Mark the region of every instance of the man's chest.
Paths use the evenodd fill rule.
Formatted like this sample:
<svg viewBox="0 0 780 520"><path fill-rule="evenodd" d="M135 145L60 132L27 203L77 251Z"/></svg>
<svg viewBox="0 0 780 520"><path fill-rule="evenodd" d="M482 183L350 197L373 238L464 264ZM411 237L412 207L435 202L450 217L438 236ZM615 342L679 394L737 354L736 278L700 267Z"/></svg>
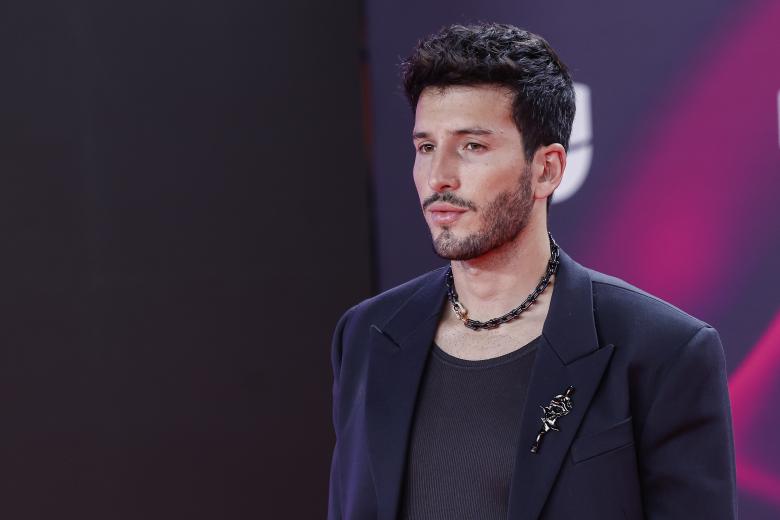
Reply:
<svg viewBox="0 0 780 520"><path fill-rule="evenodd" d="M441 320L437 329L434 341L440 348L448 354L462 359L477 360L495 358L512 352L522 347L541 335L544 322L544 316L522 317L515 321L502 325L498 329L473 331L465 327L461 321L449 319L445 316Z"/></svg>

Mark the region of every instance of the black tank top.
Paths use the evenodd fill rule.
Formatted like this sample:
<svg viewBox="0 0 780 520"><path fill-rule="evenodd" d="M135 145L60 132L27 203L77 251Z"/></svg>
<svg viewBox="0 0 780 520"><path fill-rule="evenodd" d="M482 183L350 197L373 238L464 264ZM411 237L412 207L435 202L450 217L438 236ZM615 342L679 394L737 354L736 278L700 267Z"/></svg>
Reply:
<svg viewBox="0 0 780 520"><path fill-rule="evenodd" d="M453 357L434 344L428 359L420 388L410 440L400 519L408 520L505 520L507 516L510 479L513 473L521 420L531 372L540 336L523 347L505 355L487 360L471 361Z"/></svg>

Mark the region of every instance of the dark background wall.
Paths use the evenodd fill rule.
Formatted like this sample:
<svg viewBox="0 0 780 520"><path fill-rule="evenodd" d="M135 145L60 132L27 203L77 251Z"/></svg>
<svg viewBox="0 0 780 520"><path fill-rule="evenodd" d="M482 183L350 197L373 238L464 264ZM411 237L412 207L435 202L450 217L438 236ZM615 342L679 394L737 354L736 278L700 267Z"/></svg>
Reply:
<svg viewBox="0 0 780 520"><path fill-rule="evenodd" d="M330 335L340 312L370 293L367 165L360 122L359 1L333 3L167 0L162 2L10 0L0 3L0 353L0 518L13 519L318 518L324 516L330 448Z"/></svg>

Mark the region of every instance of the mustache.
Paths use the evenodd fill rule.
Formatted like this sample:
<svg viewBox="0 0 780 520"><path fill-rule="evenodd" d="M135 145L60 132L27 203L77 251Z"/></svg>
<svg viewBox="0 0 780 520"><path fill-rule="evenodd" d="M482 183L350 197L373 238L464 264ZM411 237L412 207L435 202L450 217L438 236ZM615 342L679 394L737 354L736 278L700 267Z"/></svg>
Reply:
<svg viewBox="0 0 780 520"><path fill-rule="evenodd" d="M446 191L441 193L435 193L425 199L422 206L423 210L427 209L432 204L436 202L441 202L451 204L454 206L470 209L476 211L476 205L472 202L461 198L449 191Z"/></svg>

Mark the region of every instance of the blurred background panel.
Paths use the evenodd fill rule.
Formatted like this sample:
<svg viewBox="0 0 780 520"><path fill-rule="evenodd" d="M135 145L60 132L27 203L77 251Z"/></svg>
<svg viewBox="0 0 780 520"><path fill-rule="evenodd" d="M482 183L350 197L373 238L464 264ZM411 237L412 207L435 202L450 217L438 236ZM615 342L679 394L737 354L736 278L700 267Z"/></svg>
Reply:
<svg viewBox="0 0 780 520"><path fill-rule="evenodd" d="M3 243L0 270L0 517L10 519L319 518L325 509L331 447L329 350L333 326L343 310L371 294L369 180L361 116L359 1L328 4L309 2L190 1L138 2L41 1L0 3L0 234Z"/></svg>
<svg viewBox="0 0 780 520"><path fill-rule="evenodd" d="M658 1L641 3L604 0L596 2L528 0L520 3L500 0L478 3L456 0L424 2L368 0L367 10L374 131L372 166L374 172L378 287L383 290L443 262L434 255L411 178L413 119L398 84L398 58L409 55L417 40L447 24L487 20L513 24L545 36L569 67L578 89L577 116L564 183L574 182L554 196L549 225L560 245L580 263L622 278L665 299L718 328L727 353L735 428L741 517L762 520L780 516L780 445L774 441L780 422L773 405L780 397L780 204L780 30L780 3L773 0Z"/></svg>

